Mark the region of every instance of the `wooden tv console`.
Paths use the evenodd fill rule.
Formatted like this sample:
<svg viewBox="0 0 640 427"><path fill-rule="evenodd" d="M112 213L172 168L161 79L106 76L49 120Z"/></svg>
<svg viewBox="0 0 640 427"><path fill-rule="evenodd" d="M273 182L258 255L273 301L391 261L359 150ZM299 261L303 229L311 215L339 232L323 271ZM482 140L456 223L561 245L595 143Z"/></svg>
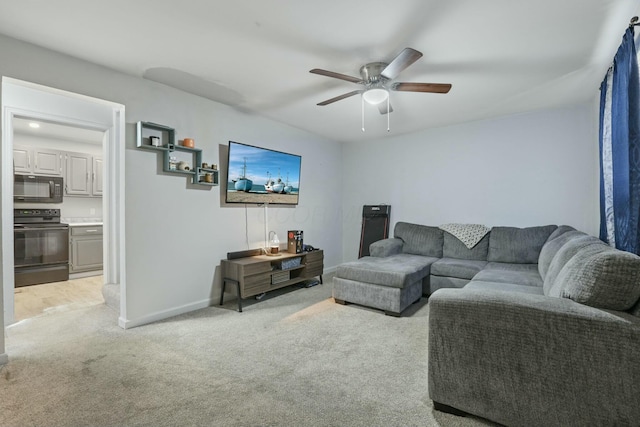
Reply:
<svg viewBox="0 0 640 427"><path fill-rule="evenodd" d="M223 281L220 302L222 306L227 282L235 285L238 297L238 311L242 313L242 299L262 294L269 291L300 283L318 276L322 285L323 263L323 250L315 250L310 252L294 253L282 252L274 256L262 255L222 260L221 264ZM299 266L287 267L287 263L295 262L294 258L300 258ZM285 267L283 270L283 261L285 261Z"/></svg>

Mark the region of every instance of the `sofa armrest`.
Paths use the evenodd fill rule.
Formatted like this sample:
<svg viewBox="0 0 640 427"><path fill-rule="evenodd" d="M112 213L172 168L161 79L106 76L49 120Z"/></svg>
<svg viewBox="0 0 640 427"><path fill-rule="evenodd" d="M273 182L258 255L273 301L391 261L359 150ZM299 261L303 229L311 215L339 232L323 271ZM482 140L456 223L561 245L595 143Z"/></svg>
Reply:
<svg viewBox="0 0 640 427"><path fill-rule="evenodd" d="M491 290L442 289L432 293L429 302L428 378L430 398L436 402L508 425L628 425L637 423L640 418L640 405L636 404L640 391L640 319L627 313L598 309L580 304L568 299Z"/></svg>
<svg viewBox="0 0 640 427"><path fill-rule="evenodd" d="M402 253L403 241L398 238L389 238L380 240L370 244L369 248L370 252L370 256L379 257L387 257L393 255Z"/></svg>

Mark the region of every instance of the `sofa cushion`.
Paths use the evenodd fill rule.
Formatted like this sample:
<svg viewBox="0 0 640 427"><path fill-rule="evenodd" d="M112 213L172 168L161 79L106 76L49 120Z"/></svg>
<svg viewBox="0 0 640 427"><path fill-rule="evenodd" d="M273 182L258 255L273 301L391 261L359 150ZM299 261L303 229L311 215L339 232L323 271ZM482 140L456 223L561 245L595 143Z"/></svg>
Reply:
<svg viewBox="0 0 640 427"><path fill-rule="evenodd" d="M558 227L554 225L523 228L509 227L493 227L490 234L489 247L487 260L490 261L513 263L537 263L541 249L553 231Z"/></svg>
<svg viewBox="0 0 640 427"><path fill-rule="evenodd" d="M511 283L491 282L486 281L474 280L465 286L465 289L476 290L485 290L500 291L511 292L526 293L531 294L542 295L542 288L538 286L527 286L516 284Z"/></svg>
<svg viewBox="0 0 640 427"><path fill-rule="evenodd" d="M564 297L589 306L605 309L624 311L632 308L640 297L640 257L634 254L607 247L599 248L595 246L584 248L568 261L554 281L562 286L552 286L551 295Z"/></svg>
<svg viewBox="0 0 640 427"><path fill-rule="evenodd" d="M525 286L542 287L543 282L536 268L532 269L524 269L519 271L515 270L485 269L478 273L472 280L473 281L508 283Z"/></svg>
<svg viewBox="0 0 640 427"><path fill-rule="evenodd" d="M561 226L552 234L542 248L538 260L538 267L540 275L544 279L546 276L553 258L562 247L570 240L579 236L586 236L585 233L573 229L560 234L556 232L567 226Z"/></svg>
<svg viewBox="0 0 640 427"><path fill-rule="evenodd" d="M341 264L337 267L336 277L367 283L387 286L399 288L403 288L416 282L429 275L431 264L437 260L437 258L407 254L399 254L388 257L381 258L375 257L364 257L354 261Z"/></svg>
<svg viewBox="0 0 640 427"><path fill-rule="evenodd" d="M555 282L558 275L567 262L581 250L591 246L602 249L606 247L604 243L596 237L584 234L572 234L567 237L567 242L556 252L548 268L547 273L543 280L543 288L545 295L551 295L551 289L555 286ZM560 292L558 289L555 296L559 296ZM559 282L557 286L561 286Z"/></svg>
<svg viewBox="0 0 640 427"><path fill-rule="evenodd" d="M526 272L530 273L533 272L537 273L538 269L537 264L526 264L512 263L492 262L488 262L484 269L489 270L498 270L520 272Z"/></svg>
<svg viewBox="0 0 640 427"><path fill-rule="evenodd" d="M385 257L401 253L403 244L402 240L394 238L388 238L371 243L369 247L370 255L374 257Z"/></svg>
<svg viewBox="0 0 640 427"><path fill-rule="evenodd" d="M487 265L487 261L457 259L455 258L442 258L431 265L431 275L444 276L465 279L471 279Z"/></svg>
<svg viewBox="0 0 640 427"><path fill-rule="evenodd" d="M471 250L458 238L448 232L444 231L443 234L443 257L448 258L453 258L467 260L479 260L486 261L488 250L490 233L487 233Z"/></svg>
<svg viewBox="0 0 640 427"><path fill-rule="evenodd" d="M402 222L398 222L394 229L394 237L399 238L404 242L402 252L408 254L425 255L425 256L441 258L443 254L443 231L436 227L427 226Z"/></svg>

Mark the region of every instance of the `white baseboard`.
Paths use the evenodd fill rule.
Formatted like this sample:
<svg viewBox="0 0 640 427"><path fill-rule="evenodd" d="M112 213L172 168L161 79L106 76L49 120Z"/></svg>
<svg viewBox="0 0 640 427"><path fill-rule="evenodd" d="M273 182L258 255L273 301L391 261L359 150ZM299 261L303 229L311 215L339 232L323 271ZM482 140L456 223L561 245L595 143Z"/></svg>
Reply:
<svg viewBox="0 0 640 427"><path fill-rule="evenodd" d="M82 278L96 276L102 275L104 274L103 270L95 270L91 271L75 273L70 273L69 276L69 280L77 279Z"/></svg>
<svg viewBox="0 0 640 427"><path fill-rule="evenodd" d="M162 320L211 306L217 299L213 298L209 298L204 300L169 309L167 310L157 312L135 319L127 319L120 317L118 320L118 325L124 329L128 329L144 325Z"/></svg>
<svg viewBox="0 0 640 427"><path fill-rule="evenodd" d="M1 355L0 353L0 365L4 365L8 363L9 359L8 360L8 355L6 353L2 353Z"/></svg>

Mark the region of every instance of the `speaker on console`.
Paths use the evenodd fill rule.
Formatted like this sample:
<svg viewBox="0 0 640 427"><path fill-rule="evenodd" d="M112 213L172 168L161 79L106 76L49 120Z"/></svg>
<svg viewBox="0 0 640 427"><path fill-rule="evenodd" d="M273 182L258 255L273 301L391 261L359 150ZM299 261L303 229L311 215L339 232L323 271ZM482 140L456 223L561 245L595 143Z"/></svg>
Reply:
<svg viewBox="0 0 640 427"><path fill-rule="evenodd" d="M377 241L388 238L391 205L363 205L363 211L362 228L359 254L359 258L369 255L369 245Z"/></svg>
<svg viewBox="0 0 640 427"><path fill-rule="evenodd" d="M303 253L303 230L288 230L288 240L287 249L289 253Z"/></svg>

